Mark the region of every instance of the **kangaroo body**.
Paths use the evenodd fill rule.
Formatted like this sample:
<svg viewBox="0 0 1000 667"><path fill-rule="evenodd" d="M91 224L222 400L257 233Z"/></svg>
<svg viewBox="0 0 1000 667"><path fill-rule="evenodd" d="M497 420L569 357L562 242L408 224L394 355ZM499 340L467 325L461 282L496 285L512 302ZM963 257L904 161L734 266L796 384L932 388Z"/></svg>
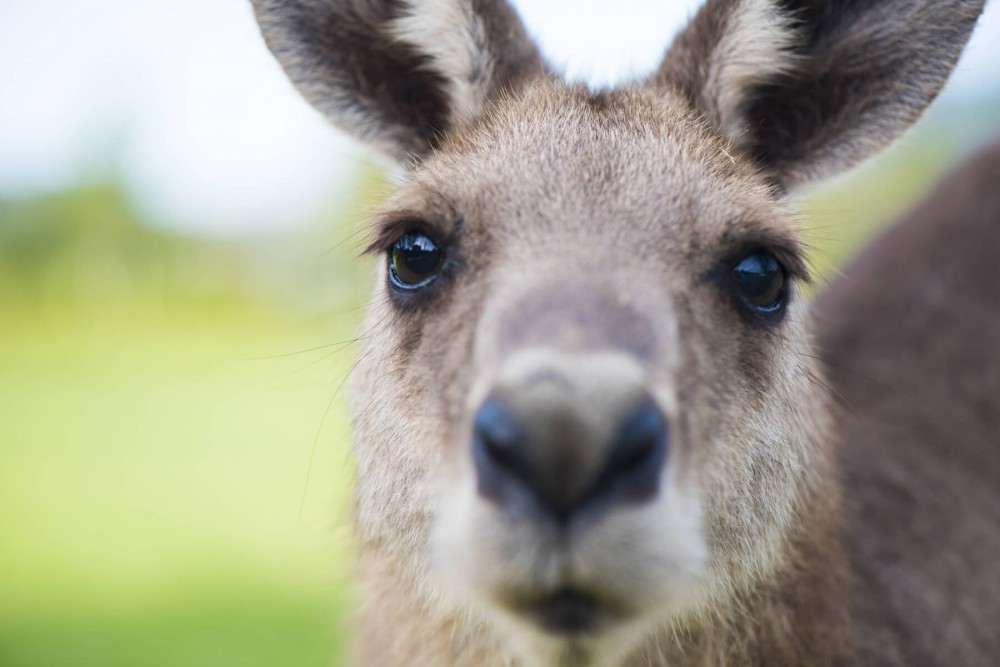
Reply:
<svg viewBox="0 0 1000 667"><path fill-rule="evenodd" d="M827 363L829 380L842 399L839 446L844 481L845 537L856 579L855 618L865 665L994 665L1000 655L1000 575L996 555L1000 553L1000 292L989 277L1000 253L1000 143L996 143L947 177L929 198L879 238L848 266L814 306L819 349Z"/></svg>

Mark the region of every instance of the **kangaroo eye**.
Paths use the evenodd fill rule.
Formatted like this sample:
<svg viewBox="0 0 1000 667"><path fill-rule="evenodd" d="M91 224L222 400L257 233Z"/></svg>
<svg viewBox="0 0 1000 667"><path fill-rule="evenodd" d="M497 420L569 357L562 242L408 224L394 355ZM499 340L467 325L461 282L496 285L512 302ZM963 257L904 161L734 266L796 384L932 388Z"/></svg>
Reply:
<svg viewBox="0 0 1000 667"><path fill-rule="evenodd" d="M430 283L437 275L443 263L444 253L426 234L418 231L412 231L407 233L394 243L389 254L390 279L394 285L402 289L415 289Z"/></svg>
<svg viewBox="0 0 1000 667"><path fill-rule="evenodd" d="M772 313L781 309L784 304L786 271L774 256L766 252L757 252L742 259L733 269L733 278L742 301L752 310L762 313Z"/></svg>

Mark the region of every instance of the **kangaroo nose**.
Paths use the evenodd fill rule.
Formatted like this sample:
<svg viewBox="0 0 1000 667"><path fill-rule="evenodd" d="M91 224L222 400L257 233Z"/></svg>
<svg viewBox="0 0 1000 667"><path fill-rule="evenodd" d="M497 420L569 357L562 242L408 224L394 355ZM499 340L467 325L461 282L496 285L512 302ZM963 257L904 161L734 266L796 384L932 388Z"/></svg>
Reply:
<svg viewBox="0 0 1000 667"><path fill-rule="evenodd" d="M648 501L658 493L660 476L668 450L668 427L664 415L651 399L644 395L641 399L633 402L617 416L605 416L604 428L593 428L593 420L571 406L525 405L517 410L497 397L486 400L475 414L472 440L473 456L480 494L503 508L512 516L540 512L564 523L583 513L624 504Z"/></svg>

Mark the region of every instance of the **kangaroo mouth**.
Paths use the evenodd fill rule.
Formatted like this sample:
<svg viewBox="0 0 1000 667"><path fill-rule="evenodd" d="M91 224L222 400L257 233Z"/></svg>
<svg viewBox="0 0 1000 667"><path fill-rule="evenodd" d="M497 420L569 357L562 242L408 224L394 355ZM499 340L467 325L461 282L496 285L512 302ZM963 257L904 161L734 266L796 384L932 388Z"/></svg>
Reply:
<svg viewBox="0 0 1000 667"><path fill-rule="evenodd" d="M624 613L621 608L588 592L570 588L564 588L552 593L526 600L522 600L515 604L513 611L519 616L535 625L546 633L560 637L589 636L597 635L624 620Z"/></svg>
<svg viewBox="0 0 1000 667"><path fill-rule="evenodd" d="M534 610L534 620L544 630L552 634L560 635L589 634L597 631L603 614L598 601L591 595L569 589L565 589L554 594L541 602Z"/></svg>

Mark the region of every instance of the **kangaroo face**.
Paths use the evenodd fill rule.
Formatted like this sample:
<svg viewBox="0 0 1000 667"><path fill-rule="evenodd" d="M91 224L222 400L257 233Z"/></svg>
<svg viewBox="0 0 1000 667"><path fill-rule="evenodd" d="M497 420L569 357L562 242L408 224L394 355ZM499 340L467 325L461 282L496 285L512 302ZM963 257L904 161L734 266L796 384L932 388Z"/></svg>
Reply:
<svg viewBox="0 0 1000 667"><path fill-rule="evenodd" d="M429 568L460 605L473 604L531 638L616 637L700 603L731 578L772 568L813 441L821 432L796 287L803 270L789 214L763 182L733 161L678 100L631 91L597 96L575 89L540 86L496 104L480 123L446 143L436 155L415 169L399 192L378 214L377 247L382 256L366 348L355 379L361 531L402 548L400 554L418 572Z"/></svg>
<svg viewBox="0 0 1000 667"><path fill-rule="evenodd" d="M814 623L808 637L798 635L794 615L805 605L827 620L840 579L817 567L804 574L797 566L834 544L838 497L827 433L828 410L813 362L798 287L807 276L785 193L865 159L902 132L938 93L982 10L983 0L887 0L833 3L814 0L709 0L647 81L596 94L560 82L545 66L510 6L499 0L253 0L264 37L302 94L336 123L410 167L403 185L374 217L372 250L380 266L353 387L358 469L357 527L366 597L363 649L367 664L612 665L634 655L640 664L692 662L686 649L697 643L705 665L761 662L753 647L770 643L775 664L809 664L800 648L844 656L840 635ZM754 620L771 613L769 631L740 616L752 605ZM432 635L439 640L437 652L419 653Z"/></svg>

